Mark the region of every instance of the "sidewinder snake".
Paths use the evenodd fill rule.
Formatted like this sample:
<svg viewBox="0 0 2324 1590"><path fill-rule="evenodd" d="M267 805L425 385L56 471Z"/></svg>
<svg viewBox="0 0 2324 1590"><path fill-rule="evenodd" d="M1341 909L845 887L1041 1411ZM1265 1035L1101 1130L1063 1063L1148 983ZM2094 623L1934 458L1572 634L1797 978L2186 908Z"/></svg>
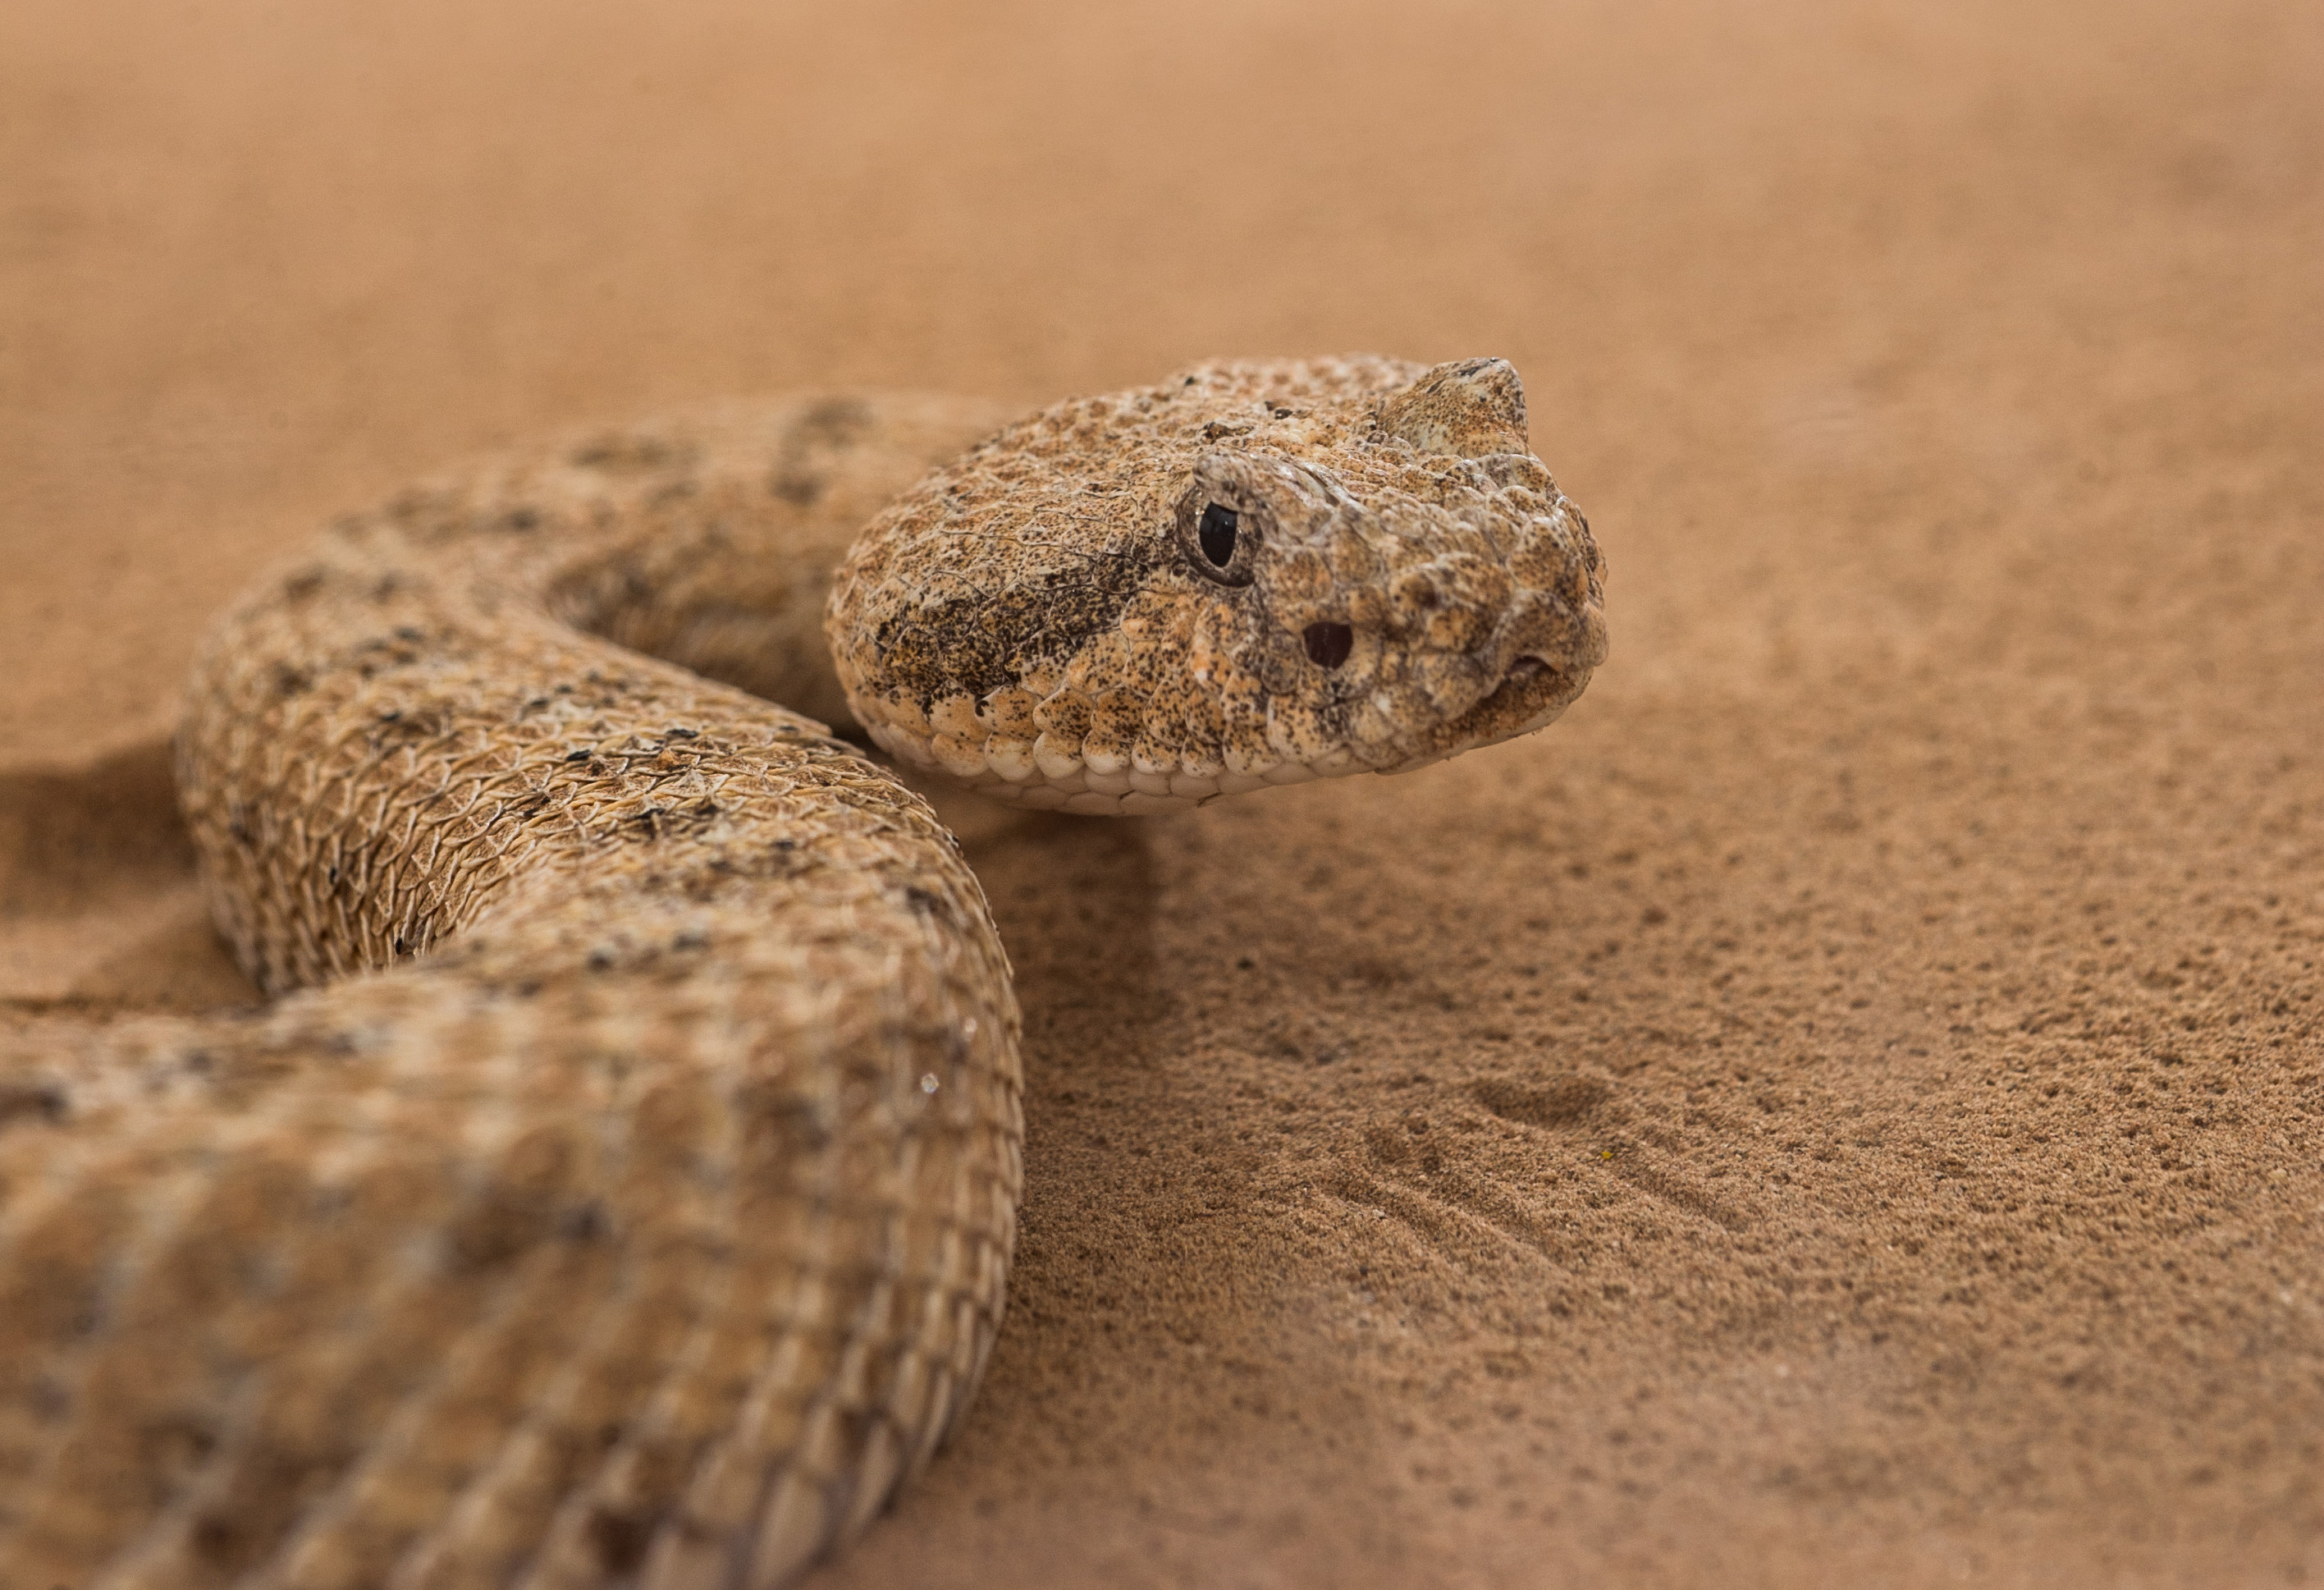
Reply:
<svg viewBox="0 0 2324 1590"><path fill-rule="evenodd" d="M0 1055L0 1584L15 1590L771 1587L846 1540L931 1454L970 1397L1001 1319L1021 1179L1019 1024L1008 964L977 882L923 800L818 721L852 716L890 755L1028 807L1138 815L1339 772L1403 771L1548 724L1605 656L1600 559L1586 524L1531 452L1517 374L1499 359L1423 366L1356 357L1213 365L1003 425L983 406L934 398L808 398L593 437L448 478L339 522L221 621L195 667L178 746L180 795L216 921L269 1005L199 1018L128 1021Z"/></svg>

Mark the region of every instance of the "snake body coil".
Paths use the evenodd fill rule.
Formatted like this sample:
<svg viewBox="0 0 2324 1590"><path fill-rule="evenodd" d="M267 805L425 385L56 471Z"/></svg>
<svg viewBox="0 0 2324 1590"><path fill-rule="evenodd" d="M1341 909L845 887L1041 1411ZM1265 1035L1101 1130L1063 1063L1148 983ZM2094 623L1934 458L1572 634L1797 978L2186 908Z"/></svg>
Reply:
<svg viewBox="0 0 2324 1590"><path fill-rule="evenodd" d="M209 1586L770 1586L846 1539L932 1451L972 1391L1000 1318L1021 1177L1018 1011L981 889L924 801L780 698L835 719L844 698L881 745L1027 805L1133 813L1339 772L1408 767L1545 724L1578 694L1604 650L1596 550L1526 446L1522 396L1507 365L1346 360L1205 366L1148 390L1060 406L967 448L998 416L937 399L811 400L589 440L416 492L340 524L226 618L203 651L180 743L181 797L218 925L272 1005L214 1018L126 1023L1 1058L0 1584L82 1590ZM875 523L829 583L847 533ZM815 639L829 587L830 661Z"/></svg>

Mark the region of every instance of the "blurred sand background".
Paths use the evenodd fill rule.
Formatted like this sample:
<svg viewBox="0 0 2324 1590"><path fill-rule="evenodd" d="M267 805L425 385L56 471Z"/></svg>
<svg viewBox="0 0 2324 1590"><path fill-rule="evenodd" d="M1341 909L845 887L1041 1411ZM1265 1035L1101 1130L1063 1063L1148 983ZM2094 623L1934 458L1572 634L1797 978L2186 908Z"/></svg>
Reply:
<svg viewBox="0 0 2324 1590"><path fill-rule="evenodd" d="M1359 779L1143 825L976 818L971 828L1028 1010L1028 1193L1012 1309L980 1402L934 1470L819 1585L2261 1585L2324 1580L2324 17L2301 4L172 4L0 6L0 994L7 1021L83 1019L248 999L196 911L161 753L177 679L208 613L313 524L467 453L570 425L802 384L944 388L1035 405L1224 353L1504 354L1526 379L1536 448L1590 515L1609 557L1613 657L1566 721L1541 736L1399 780Z"/></svg>

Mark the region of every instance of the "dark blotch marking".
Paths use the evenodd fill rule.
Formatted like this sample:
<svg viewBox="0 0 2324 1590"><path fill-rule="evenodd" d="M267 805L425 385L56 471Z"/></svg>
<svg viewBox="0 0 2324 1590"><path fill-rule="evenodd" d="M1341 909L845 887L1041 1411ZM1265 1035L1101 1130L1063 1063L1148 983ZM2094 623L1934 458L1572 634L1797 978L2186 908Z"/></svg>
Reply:
<svg viewBox="0 0 2324 1590"><path fill-rule="evenodd" d="M601 1505L592 1511L587 1526L588 1538L603 1571L610 1576L628 1577L642 1565L659 1522L657 1516L618 1512Z"/></svg>
<svg viewBox="0 0 2324 1590"><path fill-rule="evenodd" d="M455 1221L447 1234L450 1259L454 1267L472 1272L500 1269L508 1266L543 1242L560 1235L563 1213L552 1197L523 1187L495 1188Z"/></svg>
<svg viewBox="0 0 2324 1590"><path fill-rule="evenodd" d="M807 442L819 442L839 448L853 445L872 429L874 416L870 404L860 399L842 397L825 400L809 407L799 416L788 439Z"/></svg>
<svg viewBox="0 0 2324 1590"><path fill-rule="evenodd" d="M818 501L829 485L828 470L814 462L815 453L837 454L853 448L873 429L874 414L869 405L856 399L835 399L814 404L800 414L784 438L769 487L777 499L804 508Z"/></svg>
<svg viewBox="0 0 2324 1590"><path fill-rule="evenodd" d="M68 1113L69 1101L62 1089L50 1084L22 1082L0 1083L0 1126L18 1118L35 1117L51 1123L61 1121Z"/></svg>
<svg viewBox="0 0 2324 1590"><path fill-rule="evenodd" d="M1336 669L1346 661L1351 652L1353 636L1351 627L1345 624L1326 621L1309 624L1303 633L1303 642L1308 657L1319 666L1328 670Z"/></svg>
<svg viewBox="0 0 2324 1590"><path fill-rule="evenodd" d="M905 889L904 895L907 903L916 913L936 921L949 924L957 923L958 915L951 902L942 895L912 884Z"/></svg>
<svg viewBox="0 0 2324 1590"><path fill-rule="evenodd" d="M247 1554L240 1550L244 1538L230 1518L213 1512L203 1515L189 1530L189 1542L196 1557L207 1564L215 1565L228 1564Z"/></svg>
<svg viewBox="0 0 2324 1590"><path fill-rule="evenodd" d="M779 500L802 508L810 506L821 497L827 485L825 477L803 469L788 469L777 474L770 485L771 494Z"/></svg>
<svg viewBox="0 0 2324 1590"><path fill-rule="evenodd" d="M1111 629L1172 550L1167 537L1157 536L1115 548L1093 560L992 593L964 595L892 615L880 624L874 642L889 679L926 703L961 691L978 698L1019 682L1024 666L1036 660L1070 657L1093 636Z"/></svg>
<svg viewBox="0 0 2324 1590"><path fill-rule="evenodd" d="M575 466L612 473L628 474L658 470L685 460L689 451L663 439L644 435L609 435L584 444L569 456Z"/></svg>

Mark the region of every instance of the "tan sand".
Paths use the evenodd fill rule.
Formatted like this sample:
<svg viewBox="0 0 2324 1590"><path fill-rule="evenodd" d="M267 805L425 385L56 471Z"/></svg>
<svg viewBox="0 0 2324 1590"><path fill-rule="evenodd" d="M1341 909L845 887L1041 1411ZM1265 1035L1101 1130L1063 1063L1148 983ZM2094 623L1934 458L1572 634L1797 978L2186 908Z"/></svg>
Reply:
<svg viewBox="0 0 2324 1590"><path fill-rule="evenodd" d="M1527 378L1536 448L1590 515L1609 558L1613 661L1552 732L1404 779L1348 781L1139 826L964 815L1023 980L1031 1077L1028 1206L1012 1311L982 1399L949 1453L824 1585L2294 1584L2324 1577L2324 13L2303 4L1237 4L847 6L80 2L0 7L0 993L22 1021L246 998L194 908L159 746L189 648L209 611L309 526L456 456L536 431L735 393L829 383L941 387L1036 402L1145 380L1200 356L1371 348L1426 359L1501 353Z"/></svg>

